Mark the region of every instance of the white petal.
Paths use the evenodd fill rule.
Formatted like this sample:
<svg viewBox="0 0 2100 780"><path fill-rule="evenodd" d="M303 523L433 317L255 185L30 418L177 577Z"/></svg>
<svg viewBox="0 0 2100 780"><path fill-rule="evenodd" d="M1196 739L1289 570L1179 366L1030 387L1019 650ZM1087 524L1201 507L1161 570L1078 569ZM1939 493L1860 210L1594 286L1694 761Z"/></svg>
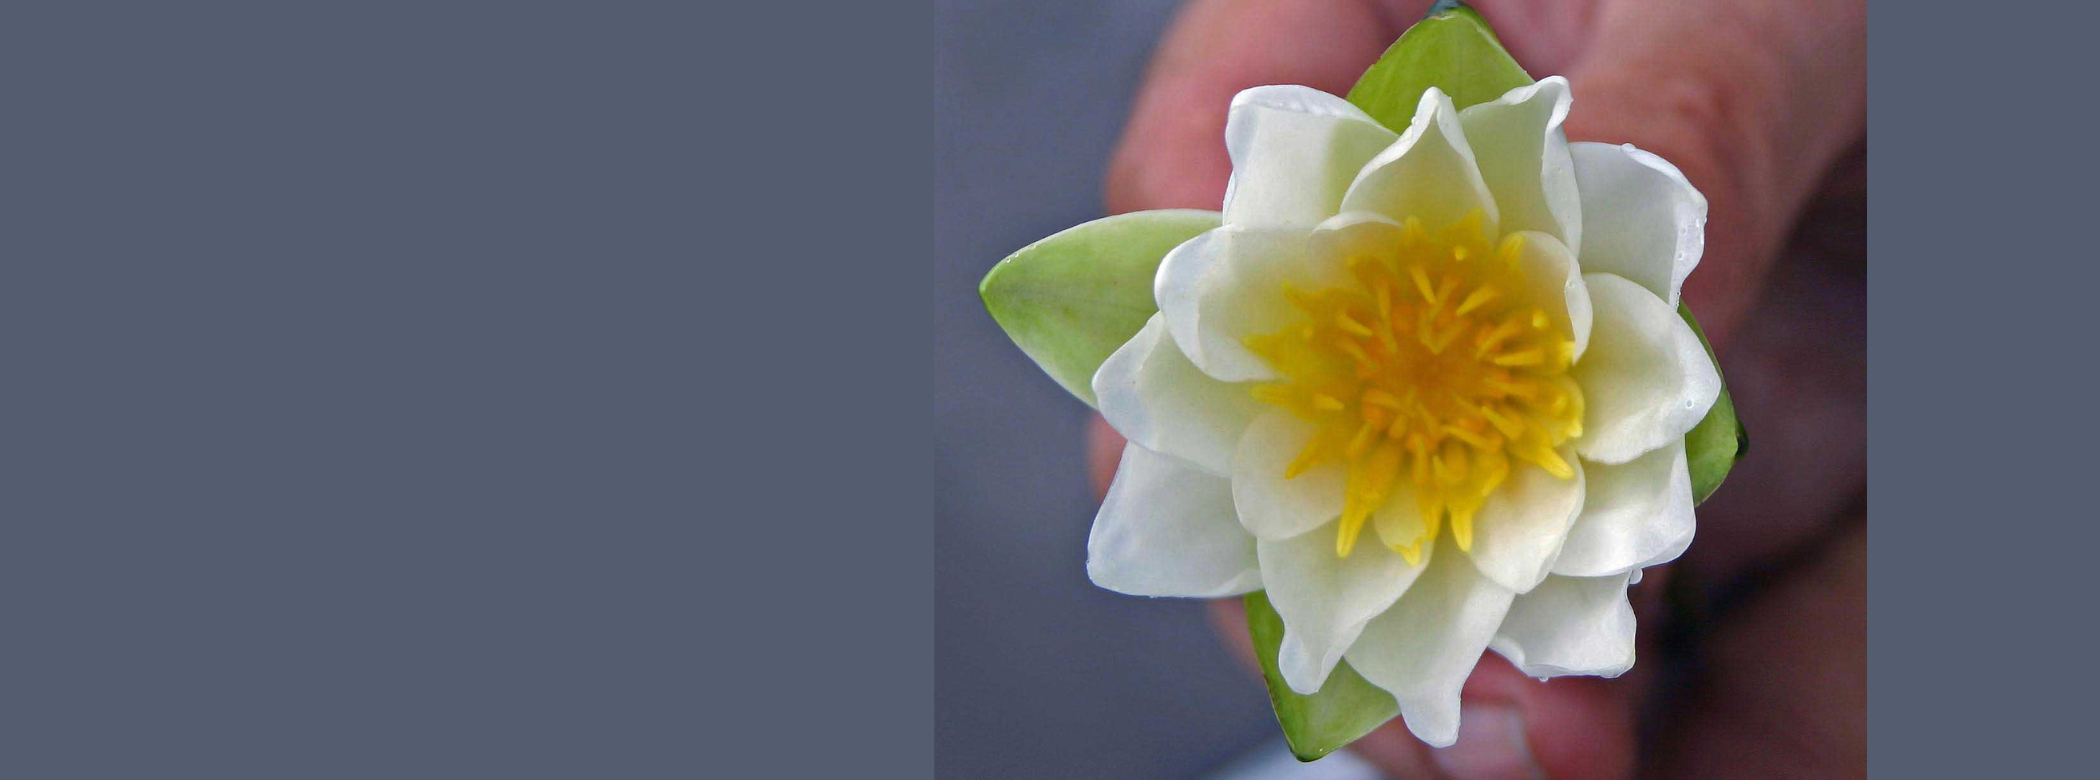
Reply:
<svg viewBox="0 0 2100 780"><path fill-rule="evenodd" d="M1540 302L1559 327L1568 329L1575 341L1575 359L1579 360L1587 348L1593 327L1593 305L1579 266L1571 253L1560 241L1545 233L1527 231L1517 234L1524 238L1518 259L1531 300Z"/></svg>
<svg viewBox="0 0 2100 780"><path fill-rule="evenodd" d="M1372 620L1345 655L1351 666L1373 684L1395 695L1407 726L1416 737L1435 747L1450 746L1457 737L1461 688L1509 610L1514 593L1477 574L1445 534L1423 576L1394 607Z"/></svg>
<svg viewBox="0 0 2100 780"><path fill-rule="evenodd" d="M1245 387L1218 381L1204 374L1182 354L1168 334L1163 316L1155 314L1137 334L1109 357L1094 376L1093 387L1102 416L1126 439L1155 451L1184 459L1218 476L1230 475L1234 448L1247 425L1265 408Z"/></svg>
<svg viewBox="0 0 2100 780"><path fill-rule="evenodd" d="M1231 491L1240 521L1246 530L1261 539L1280 540L1300 535L1338 518L1343 507L1347 468L1335 462L1319 466L1288 480L1284 478L1287 467L1315 435L1317 429L1283 409L1272 409L1257 417L1247 428L1238 443L1233 463Z"/></svg>
<svg viewBox="0 0 2100 780"><path fill-rule="evenodd" d="M1274 379L1278 376L1265 361L1246 349L1241 339L1248 335L1275 332L1303 317L1281 293L1287 283L1312 291L1350 282L1341 260L1313 251L1311 229L1265 229L1228 225L1203 233L1175 248L1164 258L1155 280L1155 297L1175 342L1196 366L1215 379L1231 382Z"/></svg>
<svg viewBox="0 0 2100 780"><path fill-rule="evenodd" d="M1090 579L1098 586L1126 594L1146 596L1219 597L1246 593L1262 587L1254 540L1235 521L1228 481L1201 471L1189 464L1132 443L1126 446L1112 486L1097 515L1089 537L1087 568Z"/></svg>
<svg viewBox="0 0 2100 780"><path fill-rule="evenodd" d="M1671 306L1640 285L1613 274L1589 273L1584 275L1595 310L1591 347L1570 373L1584 392L1586 410L1583 436L1577 439L1577 450L1584 459L1610 464L1623 463L1681 438L1710 410L1720 391L1720 377L1696 335Z"/></svg>
<svg viewBox="0 0 2100 780"><path fill-rule="evenodd" d="M1627 594L1629 573L1603 577L1551 577L1531 592L1517 596L1490 646L1528 676L1542 678L1570 675L1618 676L1631 668L1635 659L1635 618Z"/></svg>
<svg viewBox="0 0 2100 780"><path fill-rule="evenodd" d="M1580 196L1584 235L1579 257L1584 272L1611 272L1642 285L1671 307L1677 306L1681 285L1702 258L1708 203L1673 164L1653 154L1628 146L1586 142L1569 144Z"/></svg>
<svg viewBox="0 0 2100 780"><path fill-rule="evenodd" d="M1684 444L1681 438L1626 463L1615 465L1588 463L1584 467L1587 483L1583 511L1571 529L1553 569L1555 574L1590 577L1619 574L1672 560L1689 546L1695 530L1693 499Z"/></svg>
<svg viewBox="0 0 2100 780"><path fill-rule="evenodd" d="M1497 100L1469 107L1460 112L1463 128L1481 174L1499 210L1501 230L1506 233L1530 230L1551 234L1578 254L1581 248L1581 205L1569 146L1561 126L1572 104L1566 79L1554 75L1529 86L1515 88Z"/></svg>
<svg viewBox="0 0 2100 780"><path fill-rule="evenodd" d="M1311 226L1337 213L1343 194L1367 161L1397 140L1398 136L1345 99L1303 86L1261 86L1240 92L1232 101L1226 127L1226 145L1233 164L1233 174L1224 205L1224 222L1252 226Z"/></svg>
<svg viewBox="0 0 2100 780"><path fill-rule="evenodd" d="M1372 159L1354 181L1342 201L1342 211L1371 211L1398 220L1418 216L1426 227L1434 229L1459 220L1476 208L1485 214L1483 226L1487 235L1499 235L1497 205L1480 174L1457 113L1448 97L1433 86L1425 92L1407 131L1392 145Z"/></svg>
<svg viewBox="0 0 2100 780"><path fill-rule="evenodd" d="M1581 462L1565 449L1561 454L1576 471L1572 477L1565 479L1555 477L1536 465L1521 462L1512 468L1508 482L1492 493L1476 515L1470 556L1480 573L1501 586L1520 593L1533 589L1547 576L1575 519L1580 515L1585 501L1585 476Z"/></svg>
<svg viewBox="0 0 2100 780"><path fill-rule="evenodd" d="M1286 627L1278 654L1279 671L1292 689L1307 695L1316 692L1370 620L1392 606L1431 562L1426 552L1423 566L1410 566L1401 556L1371 539L1360 538L1348 558L1336 557L1337 525L1332 523L1283 541L1257 541L1258 558L1268 596Z"/></svg>

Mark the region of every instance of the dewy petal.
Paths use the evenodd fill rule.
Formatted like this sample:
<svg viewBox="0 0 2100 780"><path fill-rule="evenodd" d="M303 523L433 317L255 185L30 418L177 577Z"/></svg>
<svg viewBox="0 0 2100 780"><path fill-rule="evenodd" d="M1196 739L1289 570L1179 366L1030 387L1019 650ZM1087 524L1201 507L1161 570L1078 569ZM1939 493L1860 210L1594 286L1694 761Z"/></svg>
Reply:
<svg viewBox="0 0 2100 780"><path fill-rule="evenodd" d="M1519 593L1530 591L1546 578L1573 523L1584 509L1586 489L1584 466L1567 447L1560 454L1576 470L1573 477L1565 479L1555 477L1536 465L1525 463L1512 469L1508 482L1489 496L1474 519L1475 531L1470 556L1479 573L1503 587Z"/></svg>
<svg viewBox="0 0 2100 780"><path fill-rule="evenodd" d="M1428 565L1410 565L1398 554L1378 544L1358 544L1345 559L1336 556L1336 526L1332 523L1283 541L1258 540L1258 558L1267 595L1286 627L1278 652L1278 669L1291 689L1307 695L1316 692L1371 619L1388 610L1409 588Z"/></svg>
<svg viewBox="0 0 2100 780"><path fill-rule="evenodd" d="M1190 464L1131 443L1126 446L1112 486L1097 515L1088 540L1087 568L1090 579L1098 586L1130 595L1210 598L1242 594L1262 587L1254 539L1239 526L1234 517L1230 488L1225 479L1205 473Z"/></svg>
<svg viewBox="0 0 2100 780"><path fill-rule="evenodd" d="M1500 234L1497 205L1481 175L1458 115L1447 95L1433 86L1425 92L1407 131L1392 145L1372 159L1352 183L1341 204L1342 211L1369 211L1402 221L1414 216L1431 230L1455 222L1477 209L1484 213L1483 231L1491 236Z"/></svg>
<svg viewBox="0 0 2100 780"><path fill-rule="evenodd" d="M1422 741L1437 747L1449 746L1456 740L1459 718L1460 690L1509 610L1514 593L1477 574L1445 533L1423 575L1395 606L1373 619L1345 655L1350 665L1370 682L1395 696L1408 729Z"/></svg>
<svg viewBox="0 0 2100 780"><path fill-rule="evenodd" d="M1312 468L1290 479L1285 478L1286 469L1310 441L1317 429L1282 409L1272 409L1257 417L1240 438L1233 461L1231 492L1238 516L1246 531L1264 540L1282 540L1304 534L1337 518L1343 509L1347 468L1335 462Z"/></svg>
<svg viewBox="0 0 2100 780"><path fill-rule="evenodd" d="M1589 577L1620 574L1672 560L1689 546L1695 531L1694 505L1684 441L1680 438L1626 463L1615 465L1584 463L1588 490L1582 512L1573 526L1553 568L1554 574Z"/></svg>
<svg viewBox="0 0 2100 780"><path fill-rule="evenodd" d="M1298 320L1300 316L1281 292L1286 283L1310 290L1345 284L1349 279L1340 259L1313 252L1310 229L1256 228L1228 225L1201 234L1167 253L1155 278L1155 297L1170 332L1183 353L1205 373L1221 381L1234 382L1272 379L1279 376L1267 363L1246 348L1241 340L1248 335L1274 332Z"/></svg>
<svg viewBox="0 0 2100 780"><path fill-rule="evenodd" d="M1575 341L1574 359L1579 360L1587 348L1593 327L1593 305L1579 266L1566 246L1550 235L1534 231L1517 233L1523 240L1518 260L1526 284L1530 286L1530 300L1541 302L1559 327L1566 328Z"/></svg>
<svg viewBox="0 0 2100 780"><path fill-rule="evenodd" d="M1246 388L1209 378L1183 355L1168 334L1164 318L1156 313L1138 333L1110 356L1097 371L1092 383L1102 415L1124 438L1155 451L1184 459L1217 476L1229 476L1234 449L1244 429L1265 407L1250 396Z"/></svg>
<svg viewBox="0 0 2100 780"><path fill-rule="evenodd" d="M1708 202L1669 161L1631 146L1582 142L1570 144L1585 231L1579 257L1584 272L1610 272L1640 284L1673 308L1678 304L1681 285L1702 258Z"/></svg>
<svg viewBox="0 0 2100 780"><path fill-rule="evenodd" d="M1629 572L1605 577L1551 577L1531 592L1516 597L1490 646L1528 676L1542 678L1570 675L1618 676L1631 668L1635 660L1635 618L1627 593Z"/></svg>
<svg viewBox="0 0 2100 780"><path fill-rule="evenodd" d="M1530 230L1551 234L1576 253L1581 252L1581 207L1574 167L1562 124L1572 103L1566 79L1554 75L1534 84L1514 89L1497 100L1468 107L1461 112L1461 123L1481 174L1499 210L1501 230L1506 233Z"/></svg>
<svg viewBox="0 0 2100 780"><path fill-rule="evenodd" d="M1576 440L1579 454L1586 459L1607 464L1623 463L1682 438L1710 409L1720 393L1720 378L1697 336L1672 307L1645 288L1614 274L1588 273L1584 275L1595 310L1591 348L1570 372L1584 392L1586 412L1585 433Z"/></svg>
<svg viewBox="0 0 2100 780"><path fill-rule="evenodd" d="M1397 140L1398 136L1348 101L1305 86L1260 86L1240 92L1232 101L1226 127L1226 144L1234 170L1223 211L1226 223L1254 226L1311 226L1337 213L1343 194L1367 161Z"/></svg>

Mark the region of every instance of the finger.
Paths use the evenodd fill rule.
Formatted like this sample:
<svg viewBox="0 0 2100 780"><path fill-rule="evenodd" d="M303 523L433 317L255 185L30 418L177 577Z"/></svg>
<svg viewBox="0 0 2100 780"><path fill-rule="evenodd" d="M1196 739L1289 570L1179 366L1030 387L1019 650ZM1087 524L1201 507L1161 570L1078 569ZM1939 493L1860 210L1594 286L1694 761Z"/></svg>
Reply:
<svg viewBox="0 0 2100 780"><path fill-rule="evenodd" d="M1527 72L1535 77L1567 73L1587 47L1594 25L1597 3L1562 0L1480 0L1471 5L1486 21L1504 47Z"/></svg>
<svg viewBox="0 0 2100 780"><path fill-rule="evenodd" d="M1231 168L1224 144L1225 111L1235 93L1250 87L1277 84L1300 84L1342 95L1398 34L1386 13L1403 14L1411 6L1410 22L1428 8L1428 0L1383 4L1369 0L1198 0L1183 8L1165 34L1133 104L1131 118L1113 156L1106 181L1106 205L1111 213L1163 208L1219 209Z"/></svg>
<svg viewBox="0 0 2100 780"><path fill-rule="evenodd" d="M1655 4L1606 3L1601 7L1583 57L1568 73L1577 103L1565 125L1571 139L1635 144L1675 163L1709 200L1706 255L1684 290L1716 344L1726 344L1754 299L1775 252L1828 169L1862 135L1865 124L1865 4L1798 0L1754 3L1714 0L1710 2Z"/></svg>

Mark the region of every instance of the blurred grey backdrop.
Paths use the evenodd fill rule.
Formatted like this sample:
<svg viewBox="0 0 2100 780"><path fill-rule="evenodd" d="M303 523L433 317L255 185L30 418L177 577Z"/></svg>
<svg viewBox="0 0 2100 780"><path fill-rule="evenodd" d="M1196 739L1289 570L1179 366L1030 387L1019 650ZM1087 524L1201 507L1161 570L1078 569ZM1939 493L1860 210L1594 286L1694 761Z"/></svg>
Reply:
<svg viewBox="0 0 2100 780"><path fill-rule="evenodd" d="M1055 385L1003 336L975 296L978 279L1005 254L1058 230L1102 215L1101 176L1150 50L1177 4L1171 0L1081 0L1053 3L939 0L935 4L934 427L936 514L936 750L939 775L956 778L1188 778L1203 774L1277 734L1263 691L1217 644L1197 602L1126 597L1092 587L1084 572L1085 539L1095 506L1083 473L1085 406Z"/></svg>

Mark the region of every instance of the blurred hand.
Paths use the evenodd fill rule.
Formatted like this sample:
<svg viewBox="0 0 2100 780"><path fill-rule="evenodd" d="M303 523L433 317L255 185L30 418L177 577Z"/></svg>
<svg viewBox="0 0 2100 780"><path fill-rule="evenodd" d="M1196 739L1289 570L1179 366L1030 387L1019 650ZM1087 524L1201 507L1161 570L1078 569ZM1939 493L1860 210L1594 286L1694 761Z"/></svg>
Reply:
<svg viewBox="0 0 2100 780"><path fill-rule="evenodd" d="M1529 73L1567 75L1576 102L1565 126L1570 140L1631 143L1675 163L1710 201L1706 254L1683 292L1713 342L1756 451L1699 513L1699 537L1679 563L1651 570L1631 593L1640 617L1641 663L1621 679L1559 678L1541 685L1489 652L1467 683L1459 742L1441 751L1420 744L1395 720L1352 748L1396 777L1601 779L1633 777L1857 777L1865 773L1865 424L1863 239L1807 244L1863 212L1866 8L1860 0L1478 1L1475 6ZM1224 108L1241 89L1266 84L1303 84L1339 95L1430 5L1429 0L1196 0L1183 9L1160 44L1107 177L1109 211L1220 207L1230 167L1223 143ZM1097 418L1090 457L1097 490L1105 492L1123 442ZM1223 635L1253 664L1238 600L1214 604ZM1686 646L1692 674L1663 675L1655 641L1665 635ZM1692 595L1690 606L1662 609L1665 589ZM1798 226L1802 240L1775 266ZM1637 713L1652 726L1636 740Z"/></svg>

